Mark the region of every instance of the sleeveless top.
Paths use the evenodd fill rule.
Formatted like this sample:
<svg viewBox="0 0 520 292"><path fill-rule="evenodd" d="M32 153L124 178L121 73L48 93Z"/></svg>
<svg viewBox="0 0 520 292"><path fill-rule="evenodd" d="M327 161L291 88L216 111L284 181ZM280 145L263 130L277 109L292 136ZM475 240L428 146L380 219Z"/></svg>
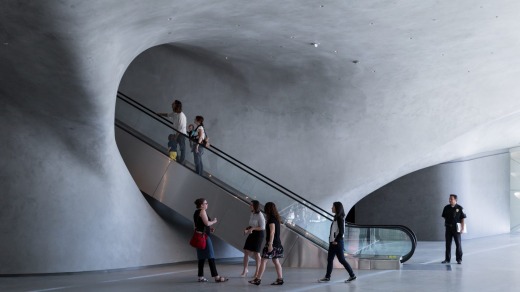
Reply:
<svg viewBox="0 0 520 292"><path fill-rule="evenodd" d="M203 139L203 142L206 137L205 129L204 129L203 125L198 125L194 130L193 139L196 141L198 141L199 137L198 130L199 128L202 129L202 141Z"/></svg>
<svg viewBox="0 0 520 292"><path fill-rule="evenodd" d="M200 215L201 210L199 209L197 209L194 213L193 217L194 219L195 229L196 231L209 233L209 229L208 226L205 225ZM208 216L208 220L212 220L209 218Z"/></svg>

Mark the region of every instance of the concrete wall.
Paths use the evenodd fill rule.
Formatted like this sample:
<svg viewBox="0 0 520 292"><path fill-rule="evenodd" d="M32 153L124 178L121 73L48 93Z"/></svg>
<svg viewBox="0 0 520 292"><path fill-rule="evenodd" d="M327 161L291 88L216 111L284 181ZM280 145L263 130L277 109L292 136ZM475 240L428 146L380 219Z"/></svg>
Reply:
<svg viewBox="0 0 520 292"><path fill-rule="evenodd" d="M0 274L48 273L114 269L192 260L197 257L187 242L189 235L179 234L179 230L165 223L152 209L140 193L118 152L114 137L114 111L116 90L123 72L135 55L155 43L151 40L135 45L133 37L116 34L128 26L122 21L133 13L142 14L115 1L108 3L76 1L1 1L0 6L1 16L0 75L0 131L2 135L0 146L0 207ZM103 21L115 22L108 30Z"/></svg>
<svg viewBox="0 0 520 292"><path fill-rule="evenodd" d="M509 193L509 152L493 153L429 167L404 176L372 193L355 205L356 223L363 224L398 224L408 226L416 233L418 240L424 241L435 240L444 240L444 221L441 215L443 207L448 204L449 194L453 193L458 195L458 203L463 206L467 215L468 233L462 236L467 239L506 233L510 232Z"/></svg>
<svg viewBox="0 0 520 292"><path fill-rule="evenodd" d="M511 232L520 232L520 148L519 147L510 150L511 156L510 164L511 174L510 178L511 180L510 187L511 185L510 193L510 197L511 211L510 209L511 217Z"/></svg>
<svg viewBox="0 0 520 292"><path fill-rule="evenodd" d="M168 262L194 256L178 248L186 244L151 209L143 199L121 159L114 140L115 95L124 72L139 54L159 44L173 43L165 49L171 60L160 56L144 69L162 69L162 74L152 71L123 82L123 88L142 80L128 94L154 100L157 111L168 109L173 95L184 101L191 120L195 112L205 115L216 143L305 197L327 209L333 200L342 199L347 208L371 191L410 171L470 154L517 145L520 135L519 61L517 27L520 20L511 1L420 1L336 2L319 5L311 1L234 1L170 0L128 1L124 0L52 1L0 0L0 129L2 136L0 147L0 207L0 273L66 272L130 267Z"/></svg>
<svg viewBox="0 0 520 292"><path fill-rule="evenodd" d="M331 76L333 70L340 75L351 75L354 69L349 66L342 68L337 64L327 68L319 56L312 56L300 63L284 61L279 64L234 56L228 61L225 56L204 48L180 43L173 43L152 48L142 53L132 62L122 78L119 90L157 112L171 111L171 102L175 99L181 100L189 123L193 123L194 117L199 114L205 117L205 126L213 144L293 191L317 204L321 204L329 196L340 193L349 178L346 174L352 154L339 143L330 144L331 134L327 129L338 127L347 120L354 119L360 120L366 109L365 98L359 90L351 89L347 97L337 90L344 90L345 81ZM337 141L344 141L349 134L343 131L336 134ZM352 113L345 113L346 107L350 107ZM331 159L332 152L337 155L337 159ZM329 201L324 204L328 211Z"/></svg>
<svg viewBox="0 0 520 292"><path fill-rule="evenodd" d="M173 99L182 100L189 123L197 115L203 115L213 144L323 208L328 210L331 200L341 200L348 209L369 193L400 176L424 167L476 153L497 149L493 144L503 138L517 144L515 124L520 123L520 116L515 114L481 123L494 114L487 111L506 101L491 100L496 94L481 95L466 87L453 97L436 87L439 83L434 78L414 86L416 76L399 70L401 64L381 78L372 78L370 69L359 63L332 61L327 53L318 49L313 53L305 48L290 54L277 46L269 48L251 46L249 35L225 39L232 43L225 45L204 46L202 42L182 40L148 49L133 60L122 78L119 89L157 112L169 111ZM386 78L391 78L390 84L379 84ZM448 85L460 77L450 76ZM241 44L237 41L240 37L248 40ZM436 90L422 92L433 85ZM479 82L480 86L492 82ZM443 75L457 70L447 70ZM246 48L253 49L249 55ZM478 101L481 105L471 105Z"/></svg>

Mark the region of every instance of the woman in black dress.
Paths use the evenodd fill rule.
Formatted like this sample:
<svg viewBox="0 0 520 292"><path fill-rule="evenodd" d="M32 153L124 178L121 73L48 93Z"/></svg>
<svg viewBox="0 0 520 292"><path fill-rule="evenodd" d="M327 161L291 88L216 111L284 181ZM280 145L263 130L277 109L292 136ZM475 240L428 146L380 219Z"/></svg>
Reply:
<svg viewBox="0 0 520 292"><path fill-rule="evenodd" d="M194 202L197 208L193 215L195 228L195 232L203 233L207 233L206 245L206 249L197 249L198 267L198 282L205 282L209 281L204 277L204 264L206 259L208 259L211 275L215 280L215 282L225 282L229 279L218 275L215 263L215 259L212 242L210 234L213 228L209 227L218 222L216 217L212 221L208 216L206 212L208 205L207 201L203 198L199 198Z"/></svg>
<svg viewBox="0 0 520 292"><path fill-rule="evenodd" d="M260 210L260 203L256 200L252 200L250 205L251 213L249 222L249 226L244 230L244 234L249 234L246 240L244 247L243 269L241 277L247 277L248 270L249 256L253 256L255 260L256 264L256 268L254 278L258 278L258 273L261 260L260 255L261 246L263 241L265 237L265 219L263 215Z"/></svg>
<svg viewBox="0 0 520 292"><path fill-rule="evenodd" d="M250 284L261 285L261 278L265 270L268 259L271 259L275 267L277 275L277 280L270 285L283 285L284 283L282 272L282 267L278 259L283 257L283 247L280 238L280 225L281 219L275 204L272 202L267 202L264 208L266 216L266 244L262 252L262 259L257 277L249 282Z"/></svg>

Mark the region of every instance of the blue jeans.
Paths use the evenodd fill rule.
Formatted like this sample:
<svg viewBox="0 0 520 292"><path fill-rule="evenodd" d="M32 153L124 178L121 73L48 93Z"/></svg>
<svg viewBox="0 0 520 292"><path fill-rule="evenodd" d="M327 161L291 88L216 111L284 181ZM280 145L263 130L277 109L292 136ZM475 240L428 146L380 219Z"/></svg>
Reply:
<svg viewBox="0 0 520 292"><path fill-rule="evenodd" d="M196 249L197 251L198 265L198 276L200 277L204 276L204 263L207 258L208 262L210 268L211 276L214 277L218 275L217 269L215 263L215 259L213 247L211 238L208 234L208 236L206 240L206 248L202 250L203 249Z"/></svg>
<svg viewBox="0 0 520 292"><path fill-rule="evenodd" d="M344 256L344 241L342 240L338 241L336 245L333 245L331 242L329 245L327 263L327 271L325 276L326 278L330 278L333 267L333 263L334 257L338 256L337 257L340 263L344 266L348 273L350 277L356 276L355 275L351 267L346 260Z"/></svg>
<svg viewBox="0 0 520 292"><path fill-rule="evenodd" d="M180 134L179 134L176 140L176 142L179 146L177 152L177 154L180 150L180 157L177 157L177 162L181 163L183 162L185 158L186 144L186 138L184 135Z"/></svg>
<svg viewBox="0 0 520 292"><path fill-rule="evenodd" d="M198 144L195 144L192 149L194 157L195 170L196 172L197 173L202 176L203 174L203 169L202 156L204 147L201 144L200 146L199 144L198 153L195 152L196 146Z"/></svg>
<svg viewBox="0 0 520 292"><path fill-rule="evenodd" d="M202 259L208 259L215 258L214 253L211 237L208 234L206 241L206 248L204 249L196 249L197 251L197 257L199 260Z"/></svg>

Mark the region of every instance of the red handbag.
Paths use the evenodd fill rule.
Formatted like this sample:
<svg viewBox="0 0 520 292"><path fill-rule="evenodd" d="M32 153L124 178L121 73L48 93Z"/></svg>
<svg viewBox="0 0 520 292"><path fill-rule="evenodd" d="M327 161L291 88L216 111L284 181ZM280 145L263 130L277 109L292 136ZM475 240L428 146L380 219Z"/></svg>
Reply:
<svg viewBox="0 0 520 292"><path fill-rule="evenodd" d="M206 247L206 242L207 234L201 232L195 231L194 231L193 235L189 243L190 243L191 246L198 249L205 249Z"/></svg>

